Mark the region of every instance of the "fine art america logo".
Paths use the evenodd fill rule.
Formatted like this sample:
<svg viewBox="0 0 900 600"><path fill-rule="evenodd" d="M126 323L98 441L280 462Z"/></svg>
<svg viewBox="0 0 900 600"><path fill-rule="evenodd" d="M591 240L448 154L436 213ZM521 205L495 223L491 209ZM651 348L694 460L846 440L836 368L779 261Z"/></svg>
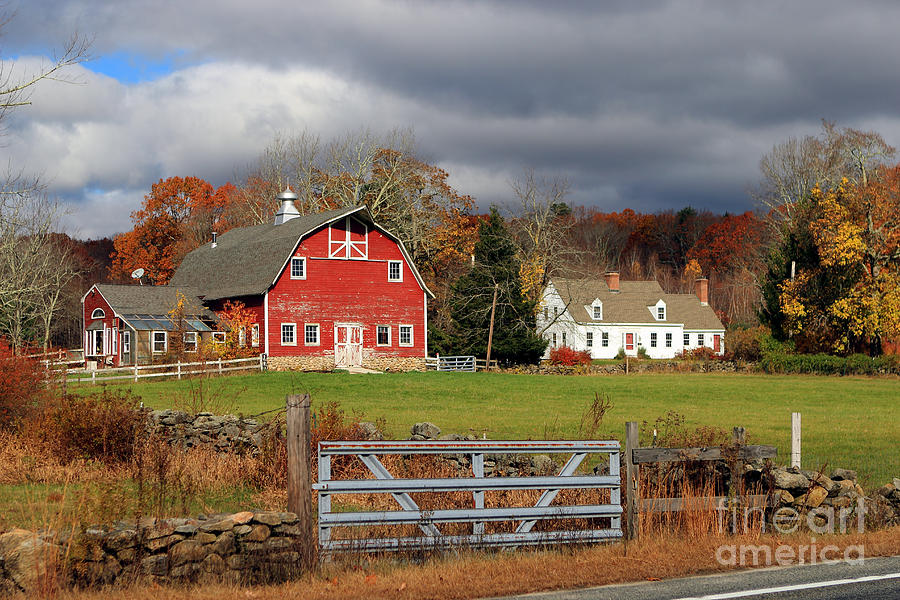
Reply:
<svg viewBox="0 0 900 600"><path fill-rule="evenodd" d="M748 531L753 523L759 523L763 534L770 525L775 532L786 535L794 533L804 525L814 534L824 535L852 531L863 532L866 509L863 498L859 498L855 507L836 508L828 506L818 507L802 513L790 507L779 508L772 513L771 523L767 523L764 507L753 507L727 506L723 500L717 508L718 523L720 534L728 524L732 531ZM842 551L838 546L831 544L819 546L813 536L808 544L769 546L771 545L737 544L719 546L716 551L716 561L725 566L785 566L842 560L850 564L862 564L864 560L864 545L847 545Z"/></svg>

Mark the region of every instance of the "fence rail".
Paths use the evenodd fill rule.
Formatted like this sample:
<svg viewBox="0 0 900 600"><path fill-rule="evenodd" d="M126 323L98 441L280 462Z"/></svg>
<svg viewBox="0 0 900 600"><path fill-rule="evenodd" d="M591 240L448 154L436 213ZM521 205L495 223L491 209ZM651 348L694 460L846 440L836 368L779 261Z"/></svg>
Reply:
<svg viewBox="0 0 900 600"><path fill-rule="evenodd" d="M318 491L319 513L319 543L323 552L423 549L461 546L488 547L601 541L621 538L620 446L618 441L433 441L328 441L319 443L319 480L312 488ZM395 479L381 462L378 455L406 455L467 454L471 456L472 477ZM564 453L572 455L556 476L484 477L484 456L507 453ZM390 493L402 510L376 511L332 512L332 494ZM416 537L368 537L364 539L331 539L331 528L374 525L417 525L424 535ZM473 508L423 510L409 494L419 492L471 492ZM484 508L485 491L541 489L545 491L534 506ZM376 478L372 479L336 480L331 479L331 457L356 455ZM609 503L590 505L551 505L561 489L609 489ZM539 519L590 519L609 518L609 527L558 531L531 531ZM609 454L609 475L574 475L588 454ZM472 533L464 535L443 535L436 524L463 523L472 524ZM485 522L518 522L514 532L486 533Z"/></svg>
<svg viewBox="0 0 900 600"><path fill-rule="evenodd" d="M66 369L66 381L72 383L92 383L129 379L136 382L140 379L162 377L175 377L179 379L185 376L204 374L220 374L236 371L258 370L262 371L266 370L265 354L254 357L224 360L218 359L214 361L183 362L155 365L139 365L91 370L83 369ZM120 375L116 373L126 373Z"/></svg>
<svg viewBox="0 0 900 600"><path fill-rule="evenodd" d="M485 359L479 359L474 356L439 356L426 358L426 368L432 370L450 372L474 372L479 369L483 370L487 368L487 363ZM497 367L497 360L490 360L491 367Z"/></svg>

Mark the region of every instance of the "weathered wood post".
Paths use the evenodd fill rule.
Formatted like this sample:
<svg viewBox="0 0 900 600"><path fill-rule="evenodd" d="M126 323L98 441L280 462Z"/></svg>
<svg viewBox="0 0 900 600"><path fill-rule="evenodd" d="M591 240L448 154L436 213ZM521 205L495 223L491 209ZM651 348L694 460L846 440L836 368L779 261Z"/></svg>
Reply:
<svg viewBox="0 0 900 600"><path fill-rule="evenodd" d="M496 304L497 301L498 285L499 284L495 283L493 294L493 298L491 311L488 342L487 346L485 370L490 370L490 362L494 324Z"/></svg>
<svg viewBox="0 0 900 600"><path fill-rule="evenodd" d="M310 395L287 395L286 400L286 439L287 461L287 511L297 514L302 532L301 541L304 545L301 555L305 567L311 566L314 555L313 544L312 503L310 469Z"/></svg>
<svg viewBox="0 0 900 600"><path fill-rule="evenodd" d="M626 470L626 539L637 539L639 535L639 515L638 511L639 493L639 467L634 463L632 451L639 446L639 431L637 422L626 422L626 429L625 450Z"/></svg>
<svg viewBox="0 0 900 600"><path fill-rule="evenodd" d="M793 467L800 468L801 464L801 413L797 412L792 412L791 429L791 466Z"/></svg>

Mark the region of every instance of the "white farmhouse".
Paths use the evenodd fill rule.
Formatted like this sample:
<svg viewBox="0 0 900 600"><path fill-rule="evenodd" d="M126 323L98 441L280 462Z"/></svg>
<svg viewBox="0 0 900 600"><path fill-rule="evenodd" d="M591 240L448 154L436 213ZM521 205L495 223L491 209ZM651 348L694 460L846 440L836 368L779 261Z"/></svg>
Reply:
<svg viewBox="0 0 900 600"><path fill-rule="evenodd" d="M719 354L724 353L724 327L708 303L708 280L704 278L696 280L695 294L666 294L657 281L619 281L619 273L612 272L605 275L605 280L579 280L555 278L545 287L537 320L538 331L549 343L545 359L552 348L567 346L575 350L588 350L594 359L614 358L622 349L626 355L636 356L639 348L644 348L650 358L673 358L680 352L704 346Z"/></svg>

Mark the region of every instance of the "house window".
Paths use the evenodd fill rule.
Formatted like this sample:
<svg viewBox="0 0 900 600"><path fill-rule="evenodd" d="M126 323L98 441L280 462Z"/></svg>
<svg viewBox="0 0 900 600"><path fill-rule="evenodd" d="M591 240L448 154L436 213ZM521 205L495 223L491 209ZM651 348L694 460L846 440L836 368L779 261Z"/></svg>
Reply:
<svg viewBox="0 0 900 600"><path fill-rule="evenodd" d="M562 335L562 345L565 346L567 345L567 336L566 332L563 332Z"/></svg>
<svg viewBox="0 0 900 600"><path fill-rule="evenodd" d="M131 338L131 332L126 330L122 334L122 350L123 354L130 354Z"/></svg>
<svg viewBox="0 0 900 600"><path fill-rule="evenodd" d="M544 320L547 320L549 317L548 311L548 307L545 306L543 309L543 316Z"/></svg>
<svg viewBox="0 0 900 600"><path fill-rule="evenodd" d="M376 344L379 346L390 346L390 327L386 325L378 325L376 332Z"/></svg>
<svg viewBox="0 0 900 600"><path fill-rule="evenodd" d="M398 261L390 260L388 263L388 281L395 282L401 282L403 279L402 265L402 261Z"/></svg>
<svg viewBox="0 0 900 600"><path fill-rule="evenodd" d="M558 317L558 307L554 306L553 309L553 311L554 319Z"/></svg>
<svg viewBox="0 0 900 600"><path fill-rule="evenodd" d="M672 343L673 337L672 333L666 333L665 336L665 347L670 348L672 347Z"/></svg>
<svg viewBox="0 0 900 600"><path fill-rule="evenodd" d="M305 270L306 258L304 257L293 257L291 260L291 264L290 279L306 279L306 268Z"/></svg>
<svg viewBox="0 0 900 600"><path fill-rule="evenodd" d="M281 344L284 346L296 346L296 323L281 323Z"/></svg>
<svg viewBox="0 0 900 600"><path fill-rule="evenodd" d="M663 321L661 320L665 320L665 307L661 306L657 307L657 319Z"/></svg>
<svg viewBox="0 0 900 600"><path fill-rule="evenodd" d="M557 335L554 331L554 333L552 333L552 345L554 348L557 347Z"/></svg>
<svg viewBox="0 0 900 600"><path fill-rule="evenodd" d="M305 324L305 345L319 345L319 324Z"/></svg>
<svg viewBox="0 0 900 600"><path fill-rule="evenodd" d="M655 332L651 332L650 335L650 347L654 348L657 347L657 333Z"/></svg>
<svg viewBox="0 0 900 600"><path fill-rule="evenodd" d="M413 346L413 329L412 325L399 325L399 346Z"/></svg>
<svg viewBox="0 0 900 600"><path fill-rule="evenodd" d="M586 335L586 347L588 348L592 348L593 346L593 332L587 332Z"/></svg>
<svg viewBox="0 0 900 600"><path fill-rule="evenodd" d="M152 353L165 353L167 350L167 331L152 331Z"/></svg>
<svg viewBox="0 0 900 600"><path fill-rule="evenodd" d="M604 347L608 347L609 345L609 333L607 332L601 332L601 346Z"/></svg>
<svg viewBox="0 0 900 600"><path fill-rule="evenodd" d="M602 305L597 305L593 306L593 319L596 320L602 320Z"/></svg>
<svg viewBox="0 0 900 600"><path fill-rule="evenodd" d="M225 344L226 340L226 332L217 331L212 333L212 338L214 345L219 346Z"/></svg>
<svg viewBox="0 0 900 600"><path fill-rule="evenodd" d="M251 347L259 347L259 334L260 333L259 324L253 324L251 328Z"/></svg>
<svg viewBox="0 0 900 600"><path fill-rule="evenodd" d="M184 333L183 337L184 349L185 352L197 352L197 332L193 331L189 331Z"/></svg>
<svg viewBox="0 0 900 600"><path fill-rule="evenodd" d="M697 342L698 346L704 346L704 334L700 333L699 333L697 337L698 338Z"/></svg>
<svg viewBox="0 0 900 600"><path fill-rule="evenodd" d="M92 312L91 319L102 319L105 317L105 313L102 308L97 308Z"/></svg>
<svg viewBox="0 0 900 600"><path fill-rule="evenodd" d="M686 347L690 346L690 334L688 333L684 333L683 336L683 345Z"/></svg>

